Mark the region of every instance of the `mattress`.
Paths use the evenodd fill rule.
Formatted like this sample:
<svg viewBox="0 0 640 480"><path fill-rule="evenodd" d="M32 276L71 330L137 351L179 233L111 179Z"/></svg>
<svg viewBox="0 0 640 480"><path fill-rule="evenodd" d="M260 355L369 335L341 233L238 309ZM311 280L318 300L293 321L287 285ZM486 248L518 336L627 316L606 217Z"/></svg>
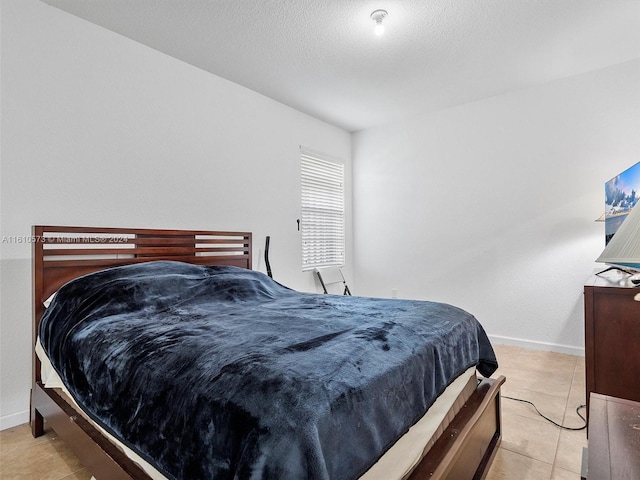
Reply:
<svg viewBox="0 0 640 480"><path fill-rule="evenodd" d="M476 375L475 367L471 367L450 384L434 403L424 416L417 421L370 469L361 476L359 480L406 480L420 460L424 457L464 404L475 390L478 382ZM47 388L53 388L87 420L124 453L130 459L139 466L154 480L166 480L166 477L149 463L91 419L90 415L83 411L73 398L56 372L38 338L35 348L36 353L41 362L41 375L43 385Z"/></svg>

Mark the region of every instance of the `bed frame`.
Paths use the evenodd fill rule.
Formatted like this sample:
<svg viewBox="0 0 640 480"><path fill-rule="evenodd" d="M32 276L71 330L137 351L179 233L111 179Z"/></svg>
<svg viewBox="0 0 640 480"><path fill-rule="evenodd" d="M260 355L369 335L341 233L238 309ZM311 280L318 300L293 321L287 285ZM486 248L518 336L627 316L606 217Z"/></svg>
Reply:
<svg viewBox="0 0 640 480"><path fill-rule="evenodd" d="M39 323L44 311L43 302L67 281L85 274L111 267L156 260L172 260L204 265L229 265L252 269L252 233L194 230L161 230L155 229L33 226L33 344L35 345ZM496 379L484 379L444 432L410 476L408 480L453 478L458 479L481 479L485 477L501 439L500 387L505 380L502 376ZM31 394L31 425L33 437L43 435L45 421L65 442L98 480L149 480L148 475L89 423L56 390L43 387L40 361L33 352L33 384Z"/></svg>

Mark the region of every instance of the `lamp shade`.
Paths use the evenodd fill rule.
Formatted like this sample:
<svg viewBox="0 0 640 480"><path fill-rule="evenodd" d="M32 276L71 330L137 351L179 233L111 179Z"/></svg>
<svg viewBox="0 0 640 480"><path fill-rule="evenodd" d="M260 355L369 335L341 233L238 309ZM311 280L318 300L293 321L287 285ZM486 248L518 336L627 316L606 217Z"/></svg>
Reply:
<svg viewBox="0 0 640 480"><path fill-rule="evenodd" d="M599 262L630 268L636 270L640 270L640 204L632 209L622 224L596 261Z"/></svg>

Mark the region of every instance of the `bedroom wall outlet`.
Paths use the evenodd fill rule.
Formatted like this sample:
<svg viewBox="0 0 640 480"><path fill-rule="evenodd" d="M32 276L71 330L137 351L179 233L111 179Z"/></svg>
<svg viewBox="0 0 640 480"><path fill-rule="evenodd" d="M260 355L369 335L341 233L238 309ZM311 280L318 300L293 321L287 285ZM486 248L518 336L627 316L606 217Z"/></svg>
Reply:
<svg viewBox="0 0 640 480"><path fill-rule="evenodd" d="M396 288L392 288L391 291L391 298L396 299L398 298L398 290Z"/></svg>

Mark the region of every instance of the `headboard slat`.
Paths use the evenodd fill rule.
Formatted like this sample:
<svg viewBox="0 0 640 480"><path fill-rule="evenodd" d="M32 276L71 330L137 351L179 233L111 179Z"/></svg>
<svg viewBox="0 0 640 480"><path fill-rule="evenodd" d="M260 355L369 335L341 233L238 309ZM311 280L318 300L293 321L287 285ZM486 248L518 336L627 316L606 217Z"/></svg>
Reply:
<svg viewBox="0 0 640 480"><path fill-rule="evenodd" d="M243 246L237 247L194 247L192 243L190 246L179 244L173 244L170 249L165 246L146 246L142 247L136 246L132 248L91 248L81 249L75 248L63 249L59 248L46 250L44 254L45 258L52 256L78 256L101 255L121 255L125 254L146 255L178 255L231 252L239 252L243 254L246 252L247 248Z"/></svg>

